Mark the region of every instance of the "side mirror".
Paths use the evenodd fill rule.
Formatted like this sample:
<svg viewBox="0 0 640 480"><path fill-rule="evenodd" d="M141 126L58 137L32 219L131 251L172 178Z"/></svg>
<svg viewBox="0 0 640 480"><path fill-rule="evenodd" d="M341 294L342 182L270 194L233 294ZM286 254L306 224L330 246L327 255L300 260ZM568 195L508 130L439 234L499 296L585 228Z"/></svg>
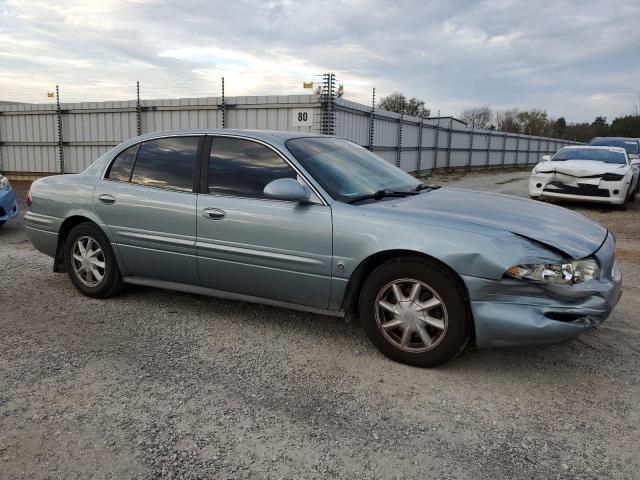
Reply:
<svg viewBox="0 0 640 480"><path fill-rule="evenodd" d="M304 202L310 201L310 193L308 189L293 178L280 178L272 181L265 186L263 192L266 197L281 200Z"/></svg>
<svg viewBox="0 0 640 480"><path fill-rule="evenodd" d="M541 157L541 161L549 161L551 160L551 156L549 155L544 155Z"/></svg>

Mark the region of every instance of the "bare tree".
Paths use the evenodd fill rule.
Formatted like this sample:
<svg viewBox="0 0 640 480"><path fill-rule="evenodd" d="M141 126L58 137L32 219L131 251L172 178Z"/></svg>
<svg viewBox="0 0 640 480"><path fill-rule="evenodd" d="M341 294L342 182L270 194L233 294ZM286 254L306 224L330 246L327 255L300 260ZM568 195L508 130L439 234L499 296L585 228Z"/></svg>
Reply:
<svg viewBox="0 0 640 480"><path fill-rule="evenodd" d="M490 129L493 116L493 110L488 106L481 106L479 107L473 107L465 109L461 114L461 119L465 121L469 127L472 127L478 129Z"/></svg>
<svg viewBox="0 0 640 480"><path fill-rule="evenodd" d="M509 109L495 112L495 118L496 126L497 130L510 133L520 133L521 131L521 126L518 120L519 114L520 113L518 108ZM521 133L529 133L525 131Z"/></svg>
<svg viewBox="0 0 640 480"><path fill-rule="evenodd" d="M395 92L381 99L378 104L378 108L385 110L421 118L429 117L430 113L429 109L425 108L425 102L417 97L413 97L407 100L404 94L400 92Z"/></svg>

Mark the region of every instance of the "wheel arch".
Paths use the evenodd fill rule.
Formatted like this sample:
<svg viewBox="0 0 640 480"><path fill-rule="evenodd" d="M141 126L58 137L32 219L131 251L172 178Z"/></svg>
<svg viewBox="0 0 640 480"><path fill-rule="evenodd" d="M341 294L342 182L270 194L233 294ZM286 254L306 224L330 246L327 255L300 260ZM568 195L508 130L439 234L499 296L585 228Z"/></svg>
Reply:
<svg viewBox="0 0 640 480"><path fill-rule="evenodd" d="M64 246L67 238L71 230L78 225L84 223L92 223L101 229L109 239L109 233L93 218L84 214L74 214L67 217L60 226L58 233L56 252L54 259L53 272L64 273L66 270L64 259Z"/></svg>
<svg viewBox="0 0 640 480"><path fill-rule="evenodd" d="M475 343L475 324L471 308L469 292L464 282L459 274L448 265L441 260L437 258L418 251L401 249L394 249L377 252L364 259L355 269L348 282L342 302L342 308L349 318L358 318L358 302L362 288L366 279L371 272L380 265L392 259L403 257L411 257L430 260L437 263L449 272L456 281L465 301L470 320L471 336L471 343Z"/></svg>

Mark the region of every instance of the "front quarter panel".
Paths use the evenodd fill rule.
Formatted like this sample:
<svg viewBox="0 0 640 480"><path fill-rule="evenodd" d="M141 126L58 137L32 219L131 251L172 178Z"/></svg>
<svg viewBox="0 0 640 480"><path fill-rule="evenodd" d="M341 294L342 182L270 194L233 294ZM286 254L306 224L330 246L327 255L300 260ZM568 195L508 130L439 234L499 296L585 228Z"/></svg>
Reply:
<svg viewBox="0 0 640 480"><path fill-rule="evenodd" d="M335 308L341 306L349 279L360 264L371 256L382 252L402 250L427 255L441 261L461 276L500 280L508 268L516 264L549 262L554 264L562 259L560 255L540 245L513 234L496 229L456 224L428 224L385 217L368 215L355 207L338 203L333 205L334 237L334 256L331 307Z"/></svg>

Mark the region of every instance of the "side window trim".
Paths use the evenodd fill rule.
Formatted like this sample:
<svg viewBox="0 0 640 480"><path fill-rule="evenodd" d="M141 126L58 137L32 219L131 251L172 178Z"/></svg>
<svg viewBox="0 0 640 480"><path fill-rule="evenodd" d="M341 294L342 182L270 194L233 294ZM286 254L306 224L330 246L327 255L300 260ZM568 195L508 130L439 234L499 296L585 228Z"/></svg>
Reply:
<svg viewBox="0 0 640 480"><path fill-rule="evenodd" d="M205 136L209 139L207 147L203 149L203 159L201 171L200 193L215 196L215 195L222 196L221 194L209 193L209 169L210 155L216 138L231 138L248 141L261 145L271 150L289 166L296 174L298 178L302 180L303 184L319 199L321 205L325 206L329 205L316 189L311 185L299 168L292 164L290 160L281 152L270 144L253 138L241 136L231 135L208 134ZM274 199L250 197L237 195L223 195L229 197L250 199L253 200L271 201ZM286 200L281 200L289 203L293 202Z"/></svg>
<svg viewBox="0 0 640 480"><path fill-rule="evenodd" d="M136 149L134 157L132 164L130 173L128 181L128 183L131 183L132 178L134 170L140 149L143 142L139 142L141 143L136 144Z"/></svg>

